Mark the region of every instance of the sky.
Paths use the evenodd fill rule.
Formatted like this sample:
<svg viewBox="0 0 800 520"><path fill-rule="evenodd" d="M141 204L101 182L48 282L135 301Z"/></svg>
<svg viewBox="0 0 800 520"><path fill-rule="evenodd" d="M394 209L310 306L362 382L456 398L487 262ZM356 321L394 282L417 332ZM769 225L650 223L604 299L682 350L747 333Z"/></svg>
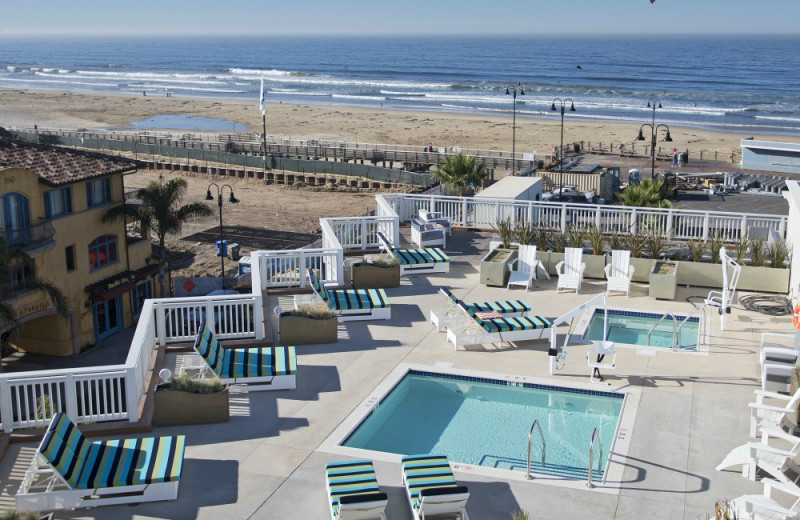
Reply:
<svg viewBox="0 0 800 520"><path fill-rule="evenodd" d="M800 0L654 0L597 0L403 0L392 2L385 0L307 0L303 1L241 0L230 2L215 0L140 0L128 1L100 0L4 0L0 20L0 36L29 35L232 35L423 34L592 34L800 34Z"/></svg>

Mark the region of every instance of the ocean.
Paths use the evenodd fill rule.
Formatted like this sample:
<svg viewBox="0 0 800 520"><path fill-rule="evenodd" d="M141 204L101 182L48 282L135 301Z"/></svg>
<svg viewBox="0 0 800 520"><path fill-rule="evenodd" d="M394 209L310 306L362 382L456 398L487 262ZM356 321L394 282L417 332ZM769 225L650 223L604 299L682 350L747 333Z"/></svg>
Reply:
<svg viewBox="0 0 800 520"><path fill-rule="evenodd" d="M467 37L372 36L366 37L280 37L0 38L0 96L3 89L48 89L93 92L246 99L258 103L260 80L264 78L266 103L320 104L477 114L512 115L513 97L505 94L507 86L520 84L525 93L516 98L516 117L558 118L550 106L555 98L572 99L577 110L568 117L595 121L652 122L652 110L647 107L648 100L659 100L662 107L656 111L656 124L724 130L728 132L800 135L800 52L800 37L738 36L551 36Z"/></svg>

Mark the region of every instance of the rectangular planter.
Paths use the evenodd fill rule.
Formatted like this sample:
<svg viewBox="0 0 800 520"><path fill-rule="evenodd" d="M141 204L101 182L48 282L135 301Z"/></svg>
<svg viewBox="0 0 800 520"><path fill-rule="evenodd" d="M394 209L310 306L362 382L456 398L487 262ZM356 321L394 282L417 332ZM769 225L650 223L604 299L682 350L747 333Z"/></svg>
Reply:
<svg viewBox="0 0 800 520"><path fill-rule="evenodd" d="M354 288L361 289L390 288L395 288L400 286L400 266L396 265L391 267L381 267L364 262L351 264L351 283Z"/></svg>
<svg viewBox="0 0 800 520"><path fill-rule="evenodd" d="M229 421L229 394L228 389L215 393L207 394L201 394L157 388L154 394L154 407L153 424L157 426L167 426L201 424L224 422Z"/></svg>
<svg viewBox="0 0 800 520"><path fill-rule="evenodd" d="M564 260L564 253L549 252L548 255L547 262L545 265L548 271L551 276L555 276L557 273L556 269L556 265L560 262Z"/></svg>
<svg viewBox="0 0 800 520"><path fill-rule="evenodd" d="M674 268L673 273L663 274L658 272L660 267L663 262L656 261L651 270L649 276L649 296L652 298L673 300L676 296L678 265L673 262Z"/></svg>
<svg viewBox="0 0 800 520"><path fill-rule="evenodd" d="M306 316L285 316L283 315L279 317L279 335L281 344L289 346L311 344L320 344L337 342L338 337L338 321L336 317L321 320L319 319L313 319Z"/></svg>
<svg viewBox="0 0 800 520"><path fill-rule="evenodd" d="M743 265L738 285L737 290L762 292L787 293L789 288L790 269L784 268L777 269L763 266L757 267ZM679 261L679 266L678 284L685 285L721 289L723 281L722 272L722 264L714 264L702 262Z"/></svg>
<svg viewBox="0 0 800 520"><path fill-rule="evenodd" d="M505 286L508 280L510 269L509 265L513 260L517 258L518 250L502 249L498 248L490 251L481 261L480 274L480 283L485 285L494 286ZM493 261L492 259L501 254L506 254L505 258L501 261Z"/></svg>
<svg viewBox="0 0 800 520"><path fill-rule="evenodd" d="M649 282L649 276L655 262L655 260L648 258L638 258L630 257L630 265L634 267L634 272L632 281L642 283Z"/></svg>
<svg viewBox="0 0 800 520"><path fill-rule="evenodd" d="M606 255L597 255L584 253L582 256L583 262L587 265L583 277L595 279L605 279L605 274L604 269L606 261Z"/></svg>

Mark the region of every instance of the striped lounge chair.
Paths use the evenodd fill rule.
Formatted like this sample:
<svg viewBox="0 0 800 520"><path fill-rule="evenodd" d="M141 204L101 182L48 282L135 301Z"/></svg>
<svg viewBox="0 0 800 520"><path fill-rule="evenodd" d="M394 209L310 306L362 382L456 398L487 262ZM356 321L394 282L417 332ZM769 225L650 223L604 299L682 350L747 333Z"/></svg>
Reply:
<svg viewBox="0 0 800 520"><path fill-rule="evenodd" d="M44 510L67 509L117 504L176 499L183 466L185 439L184 435L99 441L89 441L63 412L59 412L52 419L15 497L17 510Z"/></svg>
<svg viewBox="0 0 800 520"><path fill-rule="evenodd" d="M443 273L449 272L450 264L450 258L442 249L433 247L417 249L396 249L383 233L377 231L377 236L384 250L398 259L401 271L401 275L412 274Z"/></svg>
<svg viewBox="0 0 800 520"><path fill-rule="evenodd" d="M237 386L234 390L283 390L296 388L297 359L294 346L223 348L208 323L203 321L199 327L194 346L195 350L204 360L208 368L222 381Z"/></svg>
<svg viewBox="0 0 800 520"><path fill-rule="evenodd" d="M384 511L388 500L387 494L381 492L377 481L373 464L370 460L350 460L352 461L333 462L326 465L327 488L331 511L332 520L361 520L386 519Z"/></svg>
<svg viewBox="0 0 800 520"><path fill-rule="evenodd" d="M430 320L440 332L450 325L460 323L469 323L471 318L463 313L462 309L458 305L459 299L447 288L441 287L439 290L447 299L451 306L446 309L433 309L430 313ZM513 317L522 316L531 311L530 305L521 300L503 300L497 301L466 303L464 304L475 312L495 312L503 315L503 317Z"/></svg>
<svg viewBox="0 0 800 520"><path fill-rule="evenodd" d="M463 302L459 301L458 306L473 319L465 325L448 327L447 334L448 341L452 342L457 351L460 346L478 344L497 343L502 344L506 342L532 340L541 339L552 327L552 321L546 317L535 315L512 317L481 317L473 310L467 307Z"/></svg>
<svg viewBox="0 0 800 520"><path fill-rule="evenodd" d="M326 289L313 270L309 269L307 273L310 285L316 295L313 301L302 295L296 295L294 299L295 308L322 300L328 307L336 313L340 322L391 318L391 304L384 289Z"/></svg>
<svg viewBox="0 0 800 520"><path fill-rule="evenodd" d="M462 520L468 520L465 506L470 494L466 487L458 485L455 479L446 456L442 455L415 455L403 457L401 462L403 482L405 486L413 515L416 520L428 518L458 518Z"/></svg>

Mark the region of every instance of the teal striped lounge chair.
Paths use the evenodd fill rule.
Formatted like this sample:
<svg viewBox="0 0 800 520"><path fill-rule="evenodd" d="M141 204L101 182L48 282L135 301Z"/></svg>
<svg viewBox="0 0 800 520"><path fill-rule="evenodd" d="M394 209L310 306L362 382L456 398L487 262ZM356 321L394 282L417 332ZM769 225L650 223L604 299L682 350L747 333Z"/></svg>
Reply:
<svg viewBox="0 0 800 520"><path fill-rule="evenodd" d="M377 231L377 236L384 250L398 259L401 271L401 275L412 274L445 273L449 272L450 264L450 258L442 249L433 247L417 249L396 249L383 233Z"/></svg>
<svg viewBox="0 0 800 520"><path fill-rule="evenodd" d="M370 460L353 460L349 461L334 462L326 464L326 472L327 488L331 511L332 520L363 520L386 519L384 511L388 500L387 494L381 492L377 481L373 464Z"/></svg>
<svg viewBox="0 0 800 520"><path fill-rule="evenodd" d="M199 327L194 346L195 350L204 360L208 368L223 382L238 386L235 390L275 390L296 389L297 360L294 346L223 348L208 323L204 320Z"/></svg>
<svg viewBox="0 0 800 520"><path fill-rule="evenodd" d="M463 302L459 301L458 306L473 319L466 324L456 325L452 327L448 327L447 334L448 341L452 342L457 351L460 346L478 344L497 343L501 344L513 341L523 341L540 339L550 332L552 327L552 321L544 316L532 315L513 317L503 317L481 318Z"/></svg>
<svg viewBox="0 0 800 520"><path fill-rule="evenodd" d="M465 506L470 494L466 487L458 485L453 474L447 457L443 455L414 455L403 457L401 462L402 476L413 515L416 520L428 518L458 518L462 520L468 520Z"/></svg>
<svg viewBox="0 0 800 520"><path fill-rule="evenodd" d="M447 298L451 305L448 309L433 309L430 313L430 320L440 332L450 325L460 323L469 323L470 318L464 314L461 308L457 305L460 300L447 288L442 287L438 290ZM531 306L522 300L503 300L497 301L466 303L464 304L475 312L496 312L501 314L505 317L511 317L522 316L531 311Z"/></svg>
<svg viewBox="0 0 800 520"><path fill-rule="evenodd" d="M16 507L19 511L69 509L107 505L176 499L183 466L185 439L184 435L89 441L63 412L59 412L52 419L15 497Z"/></svg>
<svg viewBox="0 0 800 520"><path fill-rule="evenodd" d="M336 313L340 322L391 318L391 303L384 289L327 289L321 282L313 270L309 269L307 273L310 285L317 297L332 310ZM303 299L302 295L296 295L294 301L295 308L309 304L307 299Z"/></svg>

